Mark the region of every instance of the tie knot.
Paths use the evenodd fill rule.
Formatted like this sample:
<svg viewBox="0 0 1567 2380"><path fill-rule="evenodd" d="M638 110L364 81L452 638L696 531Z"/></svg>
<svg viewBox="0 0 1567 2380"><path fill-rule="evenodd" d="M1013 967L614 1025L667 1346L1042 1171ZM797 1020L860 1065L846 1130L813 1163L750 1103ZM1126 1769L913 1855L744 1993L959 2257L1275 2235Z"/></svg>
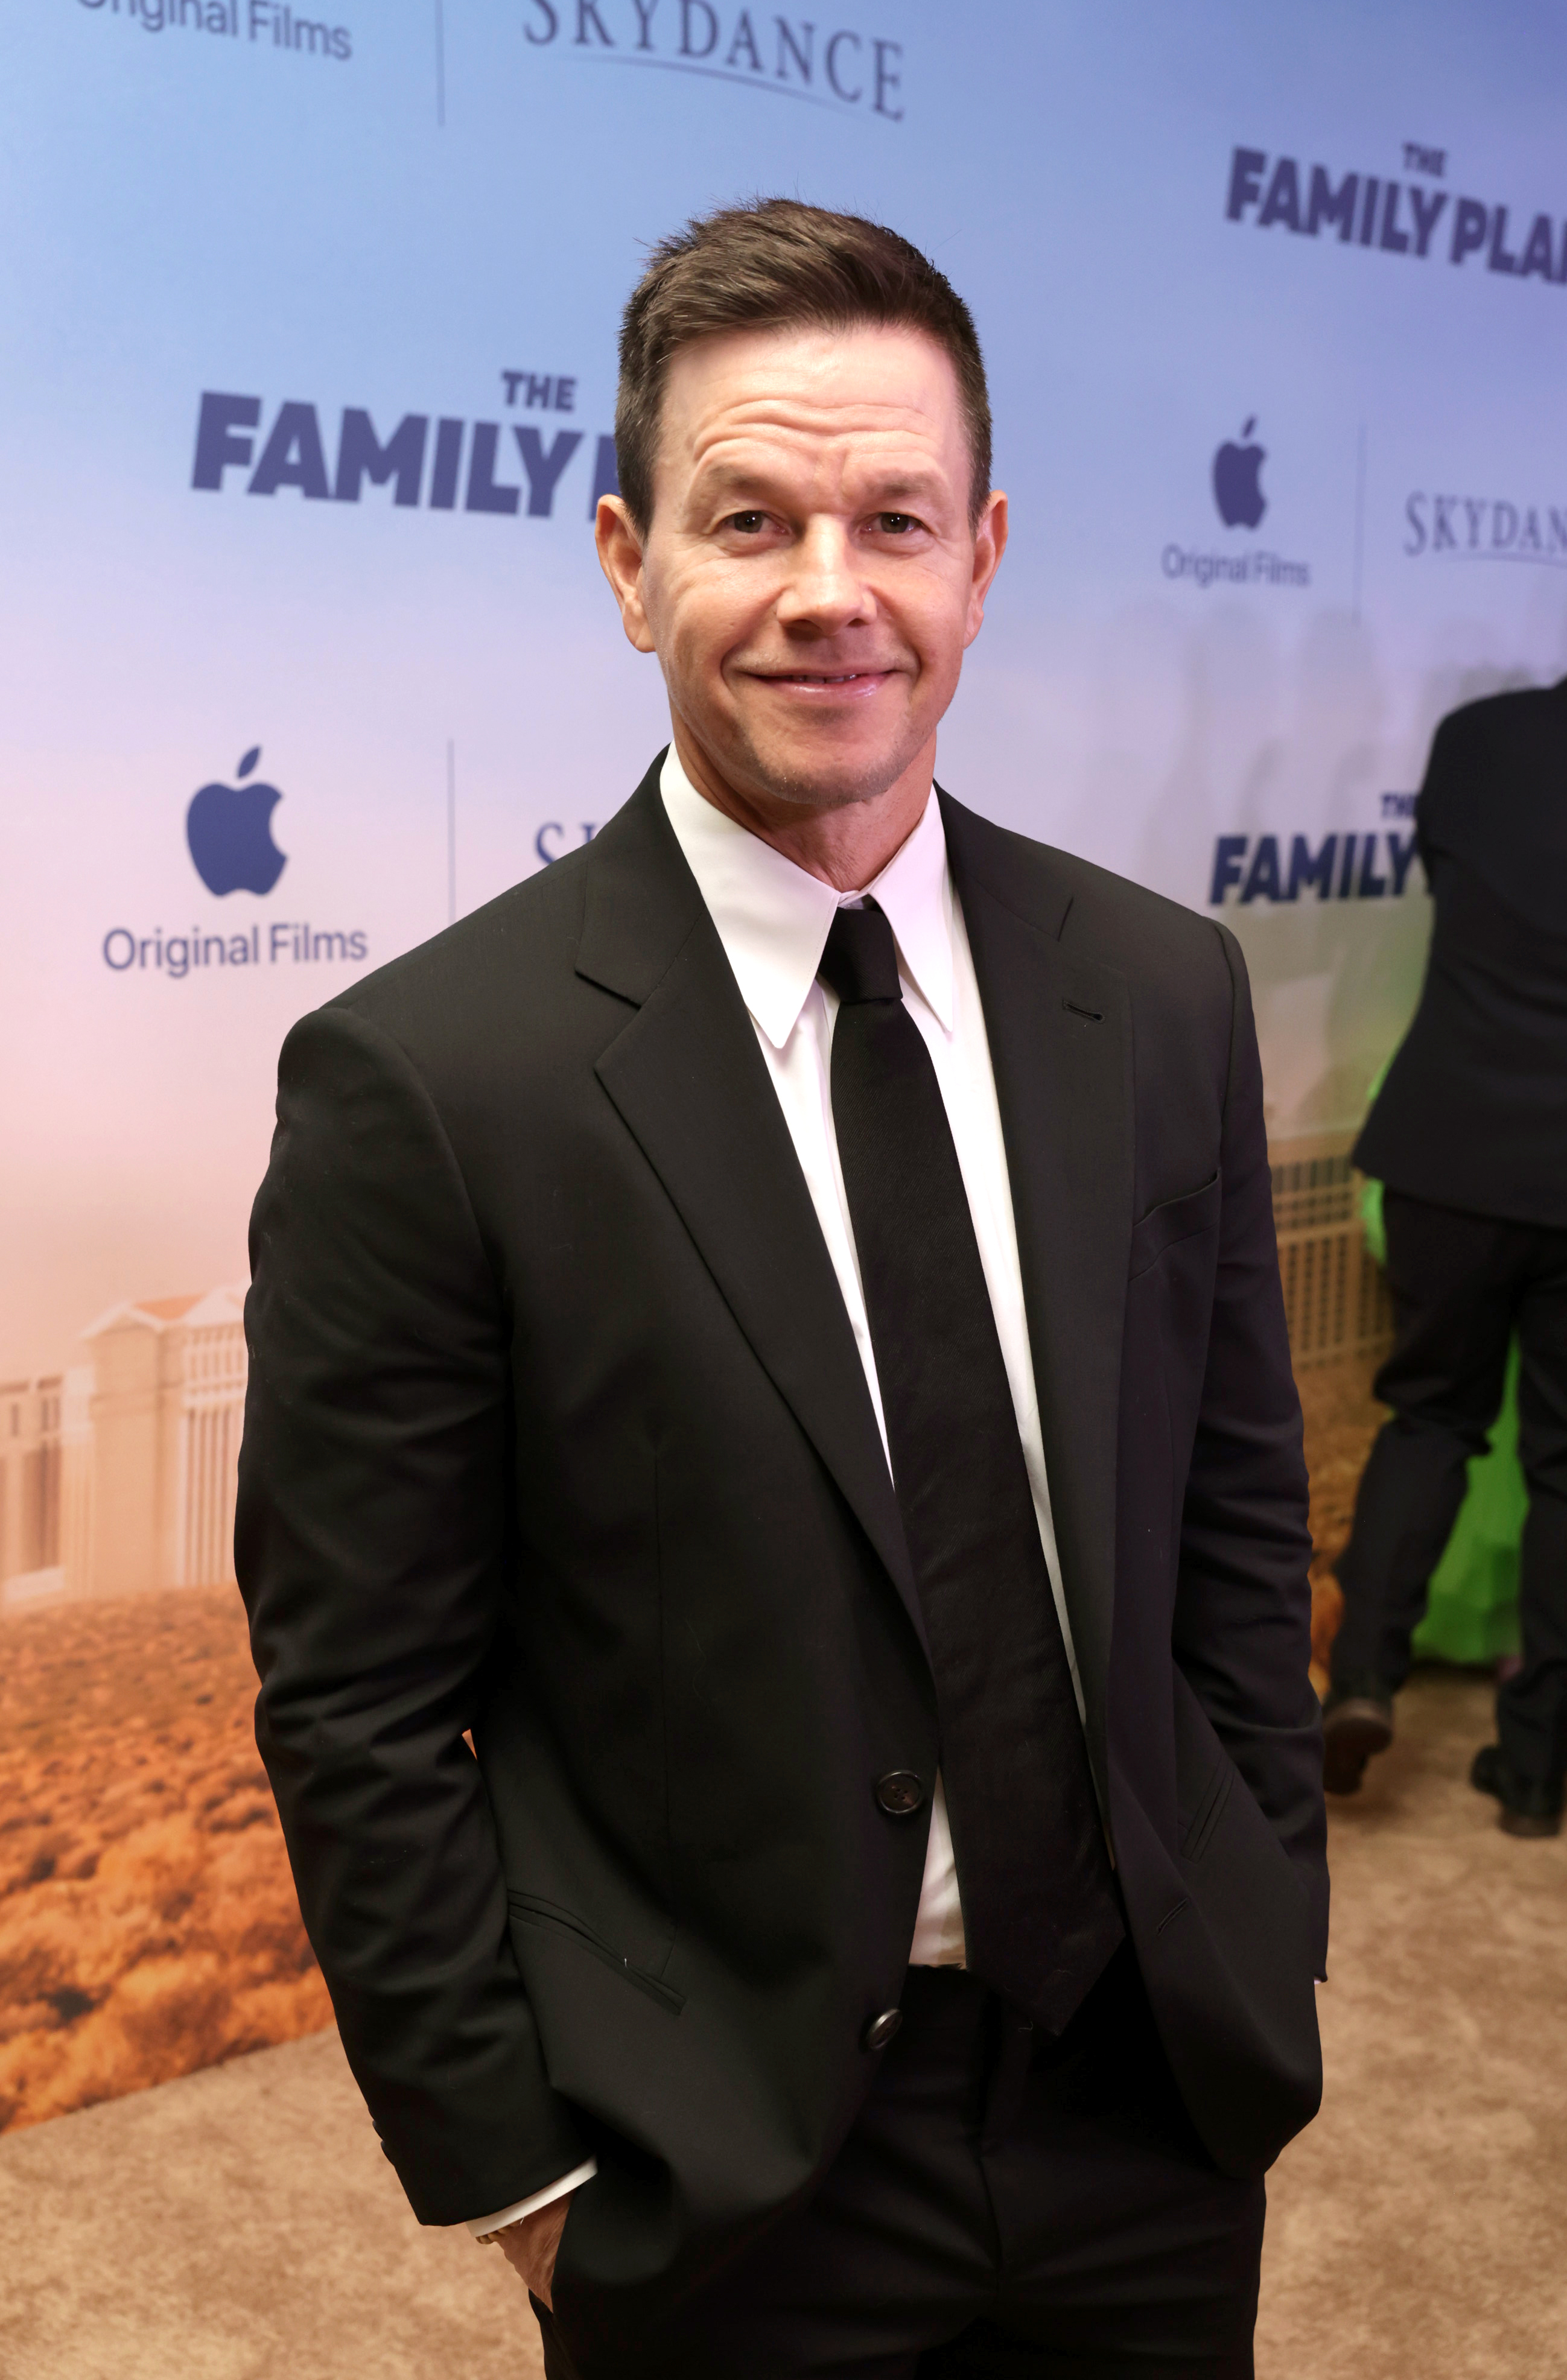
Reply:
<svg viewBox="0 0 1567 2380"><path fill-rule="evenodd" d="M835 915L817 973L844 1004L902 1001L893 932L883 912L872 901L858 908L840 907Z"/></svg>

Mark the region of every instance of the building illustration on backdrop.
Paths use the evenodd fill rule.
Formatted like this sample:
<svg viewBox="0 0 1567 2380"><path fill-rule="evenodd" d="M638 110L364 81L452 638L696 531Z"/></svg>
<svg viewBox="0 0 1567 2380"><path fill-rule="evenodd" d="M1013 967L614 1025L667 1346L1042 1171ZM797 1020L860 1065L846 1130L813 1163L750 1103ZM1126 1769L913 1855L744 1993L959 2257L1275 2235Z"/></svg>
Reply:
<svg viewBox="0 0 1567 2380"><path fill-rule="evenodd" d="M236 1473L247 1378L241 1288L220 1287L200 1294L128 1301L111 1308L82 1335L80 1362L51 1377L0 1382L0 1601L10 1606L53 1597L120 1596L164 1586L232 1585Z"/></svg>

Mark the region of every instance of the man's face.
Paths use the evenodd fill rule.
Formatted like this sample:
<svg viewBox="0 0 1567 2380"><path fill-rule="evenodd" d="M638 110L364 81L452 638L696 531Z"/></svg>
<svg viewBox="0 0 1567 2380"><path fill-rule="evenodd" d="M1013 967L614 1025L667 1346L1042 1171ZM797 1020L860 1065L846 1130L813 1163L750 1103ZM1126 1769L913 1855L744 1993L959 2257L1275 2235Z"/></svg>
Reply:
<svg viewBox="0 0 1567 2380"><path fill-rule="evenodd" d="M954 372L941 347L918 331L863 325L845 331L808 328L716 335L678 352L663 396L652 522L639 540L616 498L601 505L599 547L634 645L658 652L681 741L748 801L819 811L878 797L913 768L933 766L936 728L952 698L1005 540L1005 497L990 496L976 534L969 527L970 457Z"/></svg>

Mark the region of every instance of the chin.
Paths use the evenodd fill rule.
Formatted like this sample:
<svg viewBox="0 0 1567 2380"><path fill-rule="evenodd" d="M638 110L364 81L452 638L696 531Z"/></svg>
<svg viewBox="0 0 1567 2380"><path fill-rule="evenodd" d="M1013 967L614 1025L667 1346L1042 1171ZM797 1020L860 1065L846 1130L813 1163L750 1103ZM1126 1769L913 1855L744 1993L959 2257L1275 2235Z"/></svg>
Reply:
<svg viewBox="0 0 1567 2380"><path fill-rule="evenodd" d="M905 750L901 740L895 750L833 749L829 738L801 739L784 749L748 749L744 756L745 775L768 797L805 808L831 809L875 800L895 783L916 756L920 738Z"/></svg>
<svg viewBox="0 0 1567 2380"><path fill-rule="evenodd" d="M875 800L888 790L902 773L902 765L856 769L826 759L818 767L797 761L784 769L756 771L759 789L773 799L807 810L830 810Z"/></svg>

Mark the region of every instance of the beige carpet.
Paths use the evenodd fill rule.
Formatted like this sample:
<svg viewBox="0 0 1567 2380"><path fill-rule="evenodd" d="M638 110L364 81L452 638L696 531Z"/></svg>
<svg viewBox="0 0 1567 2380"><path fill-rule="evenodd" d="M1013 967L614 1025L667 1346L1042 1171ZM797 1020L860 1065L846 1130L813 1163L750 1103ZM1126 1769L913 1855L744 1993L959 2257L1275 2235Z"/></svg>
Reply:
<svg viewBox="0 0 1567 2380"><path fill-rule="evenodd" d="M1321 1999L1330 2088L1324 2114L1272 2176L1258 2360L1260 2380L1556 2380L1567 2372L1567 2265L1560 2238L1567 2179L1567 1842L1512 1843L1464 1780L1471 1749L1488 1734L1488 1694L1476 1681L1436 1673L1417 1678L1401 1706L1401 1739L1358 1802L1335 1805L1333 1979ZM495 2251L416 2226L380 2153L332 2035L323 2034L0 2139L0 2373L8 2380L528 2380L540 2371L537 2334L521 2288Z"/></svg>
<svg viewBox="0 0 1567 2380"><path fill-rule="evenodd" d="M1327 2079L1324 2111L1270 2176L1258 2350L1258 2380L1562 2380L1567 2372L1567 2261L1561 2243L1567 2195L1567 1840L1517 1842L1496 1828L1494 1806L1465 1781L1474 1748L1491 1737L1491 1694L1486 1683L1451 1671L1419 1671L1399 1703L1399 1742L1370 1771L1360 1796L1330 1803L1333 1926L1329 1984L1319 1996Z"/></svg>
<svg viewBox="0 0 1567 2380"><path fill-rule="evenodd" d="M0 2373L6 2380L533 2380L542 2370L538 2330L524 2289L495 2247L479 2248L465 2232L423 2229L412 2217L371 2128L333 2033L254 2054L0 2140Z"/></svg>

